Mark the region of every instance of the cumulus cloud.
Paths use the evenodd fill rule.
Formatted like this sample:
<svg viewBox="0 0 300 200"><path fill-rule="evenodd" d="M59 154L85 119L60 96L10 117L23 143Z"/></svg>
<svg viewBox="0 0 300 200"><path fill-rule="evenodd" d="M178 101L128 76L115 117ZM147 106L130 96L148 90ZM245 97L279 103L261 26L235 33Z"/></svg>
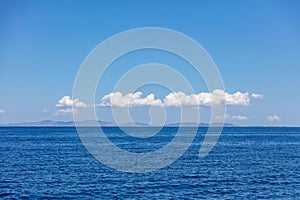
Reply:
<svg viewBox="0 0 300 200"><path fill-rule="evenodd" d="M142 92L131 93L124 95L120 92L111 93L103 97L98 105L99 106L107 107L108 106L124 107L145 106L152 106L156 105L159 106L176 106L174 107L183 106L195 106L199 107L204 106L208 107L215 106L222 104L231 106L236 105L241 105L243 106L250 105L250 98L261 98L264 96L260 94L253 94L238 92L231 94L219 89L217 89L210 93L202 92L198 94L194 94L188 95L182 92L172 92L165 96L163 100L155 99L155 94L150 94L144 98L142 96Z"/></svg>
<svg viewBox="0 0 300 200"><path fill-rule="evenodd" d="M148 95L144 98L140 97L142 96L142 92L131 93L124 95L120 92L114 92L116 93L111 93L107 95L106 95L102 98L100 103L99 106L104 106L104 107L108 106L125 107L145 106L151 106L160 105L162 104L161 100L157 99L155 99L155 95L154 94L150 94Z"/></svg>
<svg viewBox="0 0 300 200"><path fill-rule="evenodd" d="M77 114L80 112L75 108L86 108L89 106L83 102L82 102L77 98L73 99L69 96L65 96L61 98L55 106L56 107L61 109L56 111L57 112L52 113L52 115L56 116L69 115L73 114ZM42 112L49 112L46 110L42 110Z"/></svg>
<svg viewBox="0 0 300 200"><path fill-rule="evenodd" d="M81 102L78 98L73 99L72 100L70 96L65 96L61 98L55 106L56 107L70 107L83 108L88 107L85 103Z"/></svg>
<svg viewBox="0 0 300 200"><path fill-rule="evenodd" d="M67 108L65 109L61 109L51 114L55 115L53 116L69 115L74 114L72 113L77 114L78 114L78 110L77 109Z"/></svg>
<svg viewBox="0 0 300 200"><path fill-rule="evenodd" d="M0 109L0 114L4 114L6 112L2 109Z"/></svg>
<svg viewBox="0 0 300 200"><path fill-rule="evenodd" d="M271 115L267 116L267 121L272 122L277 122L282 121L281 117L277 116L279 115L273 114L275 115Z"/></svg>

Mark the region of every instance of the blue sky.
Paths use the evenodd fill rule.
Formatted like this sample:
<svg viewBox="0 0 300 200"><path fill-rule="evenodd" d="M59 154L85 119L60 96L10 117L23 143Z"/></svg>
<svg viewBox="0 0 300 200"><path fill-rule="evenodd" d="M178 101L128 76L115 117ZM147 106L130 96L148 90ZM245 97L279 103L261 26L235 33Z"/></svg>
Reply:
<svg viewBox="0 0 300 200"><path fill-rule="evenodd" d="M72 96L73 84L78 70L82 62L92 49L102 41L115 34L129 29L143 27L163 27L179 31L191 37L204 47L216 63L223 78L226 92L232 94L239 91L252 93L263 94L264 99L252 99L249 106L231 106L226 110L230 116L228 121L235 124L246 125L300 125L300 95L299 91L300 85L300 22L300 1L194 1L122 1L26 1L2 0L0 4L0 118L0 123L28 121L37 121L46 119L63 120L72 120L72 115L52 115L57 111L56 104L64 96ZM153 51L145 51L141 57L138 53L115 63L111 70L112 75L106 79L106 85L111 85L121 71L117 68L127 62L131 66L151 61L151 57L156 62L165 62L180 70L184 64L169 55ZM195 87L196 92L207 91L200 79L194 77L192 72L184 70L187 77ZM145 87L140 89L146 94L152 92L158 95L164 93L164 89L157 87ZM112 120L107 108L97 108L103 120ZM110 92L110 87L103 87L96 92L98 100ZM148 121L137 113L134 119L144 121ZM245 116L248 120L239 120L234 116ZM175 122L176 118L171 118L169 122ZM205 107L203 113L207 112Z"/></svg>

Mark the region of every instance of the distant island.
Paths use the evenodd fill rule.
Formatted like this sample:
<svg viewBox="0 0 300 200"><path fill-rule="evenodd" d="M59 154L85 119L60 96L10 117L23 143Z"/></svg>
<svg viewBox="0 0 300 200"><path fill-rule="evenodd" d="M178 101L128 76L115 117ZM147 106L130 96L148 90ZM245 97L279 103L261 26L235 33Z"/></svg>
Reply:
<svg viewBox="0 0 300 200"><path fill-rule="evenodd" d="M0 126L5 127L75 127L75 122L73 121L60 121L48 120L44 120L42 121L28 122L14 123L0 124ZM150 125L145 123L135 122L127 123L119 125L115 123L111 122L101 121L86 120L84 121L78 121L76 124L77 126L86 127L100 126L103 127L116 127L120 126L125 127L150 127ZM176 123L166 124L165 127L197 127L222 126L222 124L216 123L211 124L211 125L207 123L200 123L189 122L185 123ZM238 126L230 123L224 123L223 127L235 127Z"/></svg>

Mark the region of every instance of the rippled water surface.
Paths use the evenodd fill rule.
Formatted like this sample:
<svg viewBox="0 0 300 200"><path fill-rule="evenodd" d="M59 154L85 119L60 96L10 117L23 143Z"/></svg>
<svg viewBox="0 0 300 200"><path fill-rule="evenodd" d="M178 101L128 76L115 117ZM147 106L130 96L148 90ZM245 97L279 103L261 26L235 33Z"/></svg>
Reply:
<svg viewBox="0 0 300 200"><path fill-rule="evenodd" d="M123 173L110 168L100 163L85 149L78 136L75 128L19 128L5 127L0 129L0 198L26 198L33 199L38 198L42 199L49 198L66 198L133 199L217 199L236 199L240 198L247 199L257 198L270 199L300 199L300 128L225 128L216 146L208 156L200 159L198 153L202 141L206 132L206 128L199 128L197 135L193 143L183 156L171 165L158 171L144 174ZM104 130L110 140L120 147L128 151L139 153L157 150L170 142L176 133L177 128L165 128L158 134L151 138L137 139L127 135L117 128L105 128ZM151 128L132 128L132 131L148 132ZM93 128L87 128L87 131L93 131Z"/></svg>

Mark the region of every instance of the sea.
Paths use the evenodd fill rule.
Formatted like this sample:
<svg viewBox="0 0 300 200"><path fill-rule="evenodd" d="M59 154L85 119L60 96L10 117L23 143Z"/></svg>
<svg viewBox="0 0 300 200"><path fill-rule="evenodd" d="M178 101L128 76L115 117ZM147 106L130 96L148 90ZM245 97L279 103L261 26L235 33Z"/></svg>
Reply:
<svg viewBox="0 0 300 200"><path fill-rule="evenodd" d="M199 158L199 150L208 128L203 127L199 128L193 141L184 154L168 166L155 171L144 173L137 173L123 172L106 165L96 159L86 148L81 141L75 127L0 127L0 199L7 199L258 199L300 199L300 128L294 127L224 127L218 142L206 157ZM109 139L117 146L127 151L138 153L155 151L170 143L179 129L175 127L163 127L158 134L149 138L138 138L125 134L123 130L117 127L107 127L102 129ZM152 128L131 127L131 131L143 133L148 131ZM86 128L87 133L96 128ZM189 127L184 130L189 133Z"/></svg>

